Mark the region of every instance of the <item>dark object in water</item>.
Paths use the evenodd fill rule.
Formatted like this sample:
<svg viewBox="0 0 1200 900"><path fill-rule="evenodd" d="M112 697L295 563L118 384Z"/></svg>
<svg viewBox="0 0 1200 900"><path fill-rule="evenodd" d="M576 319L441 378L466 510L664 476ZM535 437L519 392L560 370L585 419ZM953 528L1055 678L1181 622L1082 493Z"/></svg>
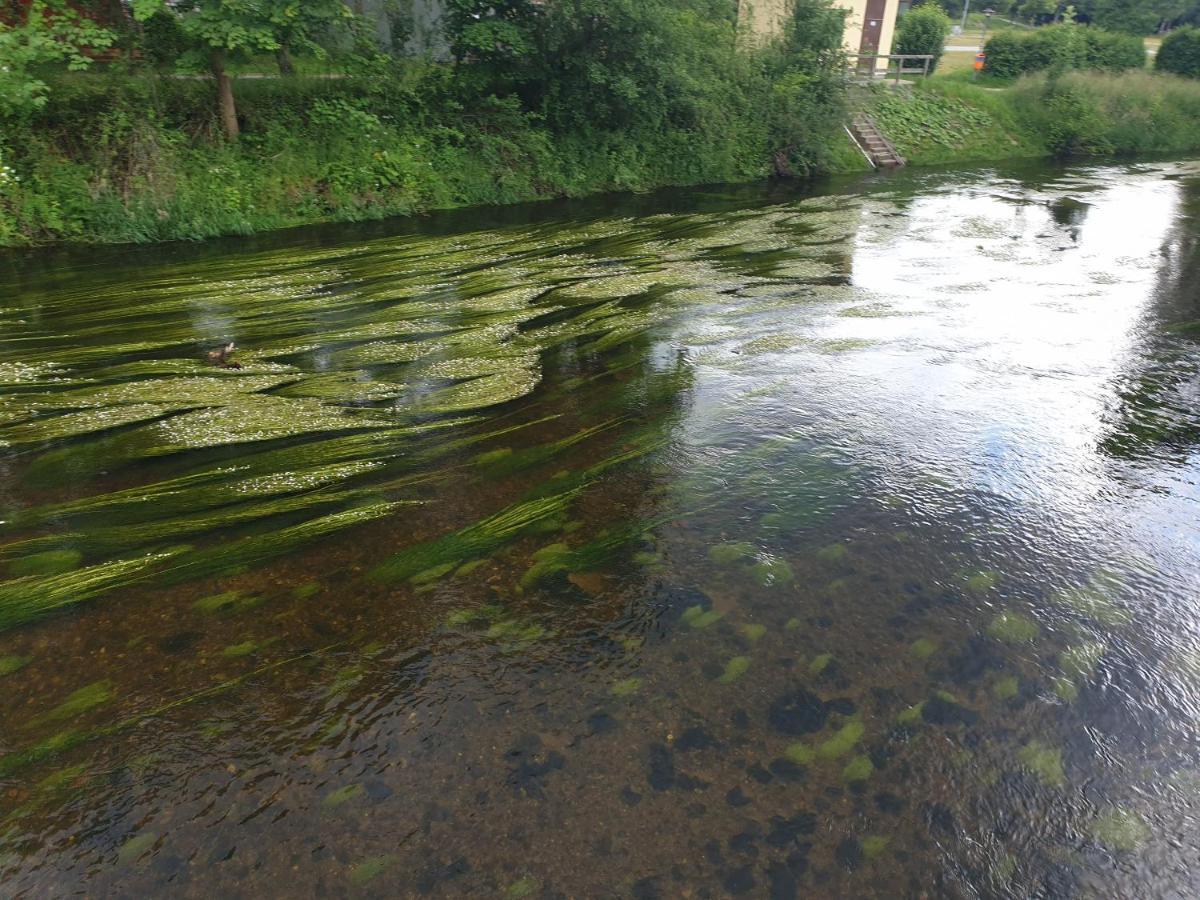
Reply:
<svg viewBox="0 0 1200 900"><path fill-rule="evenodd" d="M229 357L236 349L236 344L231 341L226 345L210 351L206 354L206 358L209 364L224 368L235 369L241 369L242 367L240 363L230 361Z"/></svg>

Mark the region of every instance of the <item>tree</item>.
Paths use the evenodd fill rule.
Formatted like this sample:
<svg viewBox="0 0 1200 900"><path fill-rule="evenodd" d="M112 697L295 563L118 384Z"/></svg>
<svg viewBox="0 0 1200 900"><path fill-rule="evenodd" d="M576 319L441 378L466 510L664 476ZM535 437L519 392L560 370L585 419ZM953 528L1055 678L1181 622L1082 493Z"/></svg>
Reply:
<svg viewBox="0 0 1200 900"><path fill-rule="evenodd" d="M946 41L951 29L951 20L939 6L930 3L911 10L905 14L898 25L893 53L900 55L929 55L933 57L930 67L931 74L936 67L942 55Z"/></svg>
<svg viewBox="0 0 1200 900"><path fill-rule="evenodd" d="M178 17L184 33L197 48L195 52L204 57L217 85L219 114L223 129L230 139L236 139L241 132L227 64L230 54L250 52L273 52L280 54L281 70L290 69L289 47L312 42L313 35L331 23L351 17L352 13L338 0L184 0L178 3L161 0L133 0L134 17L143 22L160 13L167 12Z"/></svg>
<svg viewBox="0 0 1200 900"><path fill-rule="evenodd" d="M63 62L72 70L83 70L91 64L91 53L111 47L115 40L115 33L83 15L65 0L35 0L26 9L22 18L10 25L0 22L0 115L10 116L30 111L44 105L49 86L38 76L38 68L48 63Z"/></svg>

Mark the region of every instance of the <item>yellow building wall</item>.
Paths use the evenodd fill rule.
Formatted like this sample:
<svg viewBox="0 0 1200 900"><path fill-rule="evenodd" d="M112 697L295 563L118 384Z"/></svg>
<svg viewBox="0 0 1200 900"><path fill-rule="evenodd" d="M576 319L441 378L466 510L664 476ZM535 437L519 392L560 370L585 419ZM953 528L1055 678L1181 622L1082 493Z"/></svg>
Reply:
<svg viewBox="0 0 1200 900"><path fill-rule="evenodd" d="M792 0L738 0L739 26L749 41L756 42L768 40L779 35L790 13ZM860 52L867 0L835 0L834 5L847 10L844 38L844 47L849 54ZM900 0L887 0L884 13L878 53L882 55L890 55ZM886 69L886 61L879 61L877 68Z"/></svg>

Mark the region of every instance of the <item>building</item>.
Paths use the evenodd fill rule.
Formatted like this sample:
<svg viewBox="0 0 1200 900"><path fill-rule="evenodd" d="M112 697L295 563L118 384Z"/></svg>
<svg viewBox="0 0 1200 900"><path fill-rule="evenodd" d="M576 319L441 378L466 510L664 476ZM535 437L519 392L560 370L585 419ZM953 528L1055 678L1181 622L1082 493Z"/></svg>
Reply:
<svg viewBox="0 0 1200 900"><path fill-rule="evenodd" d="M901 0L834 0L835 5L846 10L847 14L844 42L847 54L886 55L891 53L893 35ZM751 39L763 40L779 35L790 13L792 0L738 0L739 22ZM886 61L878 61L876 68L886 69Z"/></svg>

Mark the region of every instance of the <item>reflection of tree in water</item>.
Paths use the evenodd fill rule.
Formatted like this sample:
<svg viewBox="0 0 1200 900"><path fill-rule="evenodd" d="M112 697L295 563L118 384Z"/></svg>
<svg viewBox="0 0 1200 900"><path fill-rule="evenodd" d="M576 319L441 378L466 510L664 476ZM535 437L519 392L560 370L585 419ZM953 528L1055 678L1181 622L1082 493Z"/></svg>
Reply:
<svg viewBox="0 0 1200 900"><path fill-rule="evenodd" d="M1200 443L1200 327L1200 296L1194 288L1200 278L1200 234L1193 223L1200 214L1200 181L1182 182L1179 219L1163 249L1153 311L1155 333L1146 340L1145 349L1117 388L1118 406L1112 417L1112 423L1100 445L1104 453L1133 461L1152 451L1182 463Z"/></svg>

